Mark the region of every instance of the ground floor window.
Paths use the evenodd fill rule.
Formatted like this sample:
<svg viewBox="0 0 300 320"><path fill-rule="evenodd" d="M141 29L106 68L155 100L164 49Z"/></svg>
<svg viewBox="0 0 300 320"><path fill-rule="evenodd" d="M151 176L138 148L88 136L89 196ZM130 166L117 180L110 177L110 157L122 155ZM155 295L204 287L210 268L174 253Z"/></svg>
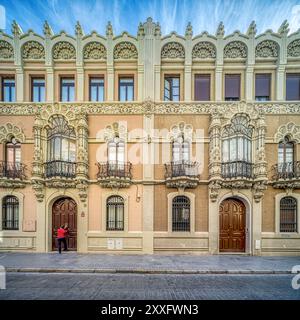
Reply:
<svg viewBox="0 0 300 320"><path fill-rule="evenodd" d="M107 209L106 230L108 231L123 231L124 229L124 199L120 196L112 196L107 199Z"/></svg>
<svg viewBox="0 0 300 320"><path fill-rule="evenodd" d="M18 230L19 226L19 203L18 199L14 196L7 196L3 198L2 205L2 229L5 230Z"/></svg>
<svg viewBox="0 0 300 320"><path fill-rule="evenodd" d="M190 201L188 197L184 196L177 196L173 199L172 204L172 231L190 231Z"/></svg>
<svg viewBox="0 0 300 320"><path fill-rule="evenodd" d="M297 232L297 200L293 197L285 197L281 199L280 204L280 232Z"/></svg>

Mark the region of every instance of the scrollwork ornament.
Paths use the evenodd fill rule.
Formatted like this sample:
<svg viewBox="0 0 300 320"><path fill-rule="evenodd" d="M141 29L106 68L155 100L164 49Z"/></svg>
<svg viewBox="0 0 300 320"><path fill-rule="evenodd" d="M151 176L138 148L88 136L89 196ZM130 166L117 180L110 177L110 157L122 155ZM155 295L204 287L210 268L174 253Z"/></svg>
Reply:
<svg viewBox="0 0 300 320"><path fill-rule="evenodd" d="M184 59L185 57L185 52L183 47L180 43L176 42L169 42L163 46L161 53L161 58L166 59Z"/></svg>
<svg viewBox="0 0 300 320"><path fill-rule="evenodd" d="M298 39L293 41L288 45L287 49L287 53L289 57L300 57L300 39Z"/></svg>
<svg viewBox="0 0 300 320"><path fill-rule="evenodd" d="M61 42L56 43L53 49L53 59L62 59L60 60L75 59L76 57L76 51L74 47L71 43L65 41L61 41Z"/></svg>
<svg viewBox="0 0 300 320"><path fill-rule="evenodd" d="M44 59L45 57L45 52L44 48L41 44L36 41L30 41L26 43L25 42L22 53L23 59L33 59L31 60L40 59Z"/></svg>
<svg viewBox="0 0 300 320"><path fill-rule="evenodd" d="M0 43L0 59L13 59L14 57L14 53L13 46L9 43L7 41L1 40Z"/></svg>
<svg viewBox="0 0 300 320"><path fill-rule="evenodd" d="M256 46L255 52L255 56L258 58L269 58L269 57L273 58L277 58L279 53L278 50L278 46L276 42L270 40L266 40L261 42Z"/></svg>
<svg viewBox="0 0 300 320"><path fill-rule="evenodd" d="M106 48L101 43L97 42L92 42L88 44L87 44L84 49L84 55L83 53L84 59L93 59L97 60L106 59L107 54L106 52Z"/></svg>
<svg viewBox="0 0 300 320"><path fill-rule="evenodd" d="M239 58L246 58L247 56L247 48L245 44L243 42L239 41L234 41L227 44L224 49L224 58L234 59Z"/></svg>
<svg viewBox="0 0 300 320"><path fill-rule="evenodd" d="M200 42L195 45L192 51L192 58L195 59L212 59L216 58L216 50L214 46L214 45L209 42L205 41L201 42Z"/></svg>
<svg viewBox="0 0 300 320"><path fill-rule="evenodd" d="M138 57L138 53L136 48L135 45L129 42L122 42L118 44L117 44L115 48L114 49L114 59L137 59Z"/></svg>

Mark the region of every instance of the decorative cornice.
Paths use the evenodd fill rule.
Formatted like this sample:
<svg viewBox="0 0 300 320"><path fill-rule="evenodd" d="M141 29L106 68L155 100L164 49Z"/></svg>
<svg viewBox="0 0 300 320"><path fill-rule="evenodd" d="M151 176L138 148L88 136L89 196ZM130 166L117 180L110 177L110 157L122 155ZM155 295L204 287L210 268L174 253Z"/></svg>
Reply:
<svg viewBox="0 0 300 320"><path fill-rule="evenodd" d="M219 114L228 115L238 113L243 113L253 112L258 115L278 114L294 114L298 115L300 112L300 103L278 102L247 102L243 101L237 102L212 102L208 103L182 102L154 102L150 100L142 102L106 102L98 103L88 102L80 103L82 102L66 103L61 102L49 103L10 103L0 102L0 115L22 115L33 116L47 113L49 114L58 113L67 114L70 119L74 118L74 114L82 113L87 114L143 114L147 115L156 114L205 114L210 115Z"/></svg>

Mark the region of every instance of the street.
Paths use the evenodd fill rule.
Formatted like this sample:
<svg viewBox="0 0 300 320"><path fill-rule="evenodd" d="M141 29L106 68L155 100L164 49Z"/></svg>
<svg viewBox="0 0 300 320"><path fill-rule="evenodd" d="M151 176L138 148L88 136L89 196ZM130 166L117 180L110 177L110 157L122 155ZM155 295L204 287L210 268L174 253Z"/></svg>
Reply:
<svg viewBox="0 0 300 320"><path fill-rule="evenodd" d="M6 290L0 290L0 300L15 299L52 299L56 300L71 299L89 300L92 299L126 299L130 300L139 299L166 299L170 300L183 299L260 299L300 300L300 290L294 290L291 285L291 281L294 275L290 274L258 275L221 275L212 274L202 275L134 274L113 273L109 274L57 273L7 273L6 286Z"/></svg>

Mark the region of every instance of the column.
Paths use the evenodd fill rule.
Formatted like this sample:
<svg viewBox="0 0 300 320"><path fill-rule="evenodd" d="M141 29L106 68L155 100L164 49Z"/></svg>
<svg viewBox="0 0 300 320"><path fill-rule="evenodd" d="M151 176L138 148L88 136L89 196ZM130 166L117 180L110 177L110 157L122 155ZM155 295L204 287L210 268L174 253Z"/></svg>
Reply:
<svg viewBox="0 0 300 320"><path fill-rule="evenodd" d="M184 88L184 100L188 102L192 101L191 100L191 95L192 89L191 91L192 79L192 70L191 65L185 65L184 74L184 84L183 82Z"/></svg>
<svg viewBox="0 0 300 320"><path fill-rule="evenodd" d="M54 75L53 68L51 67L47 67L46 70L46 102L54 102Z"/></svg>
<svg viewBox="0 0 300 320"><path fill-rule="evenodd" d="M252 66L248 66L246 70L245 88L245 97L246 101L253 101L254 99L253 87L254 79L254 67Z"/></svg>
<svg viewBox="0 0 300 320"><path fill-rule="evenodd" d="M23 68L19 67L18 67L16 69L16 101L19 102L24 102L24 77Z"/></svg>
<svg viewBox="0 0 300 320"><path fill-rule="evenodd" d="M114 69L113 65L108 65L107 68L107 101L114 101Z"/></svg>
<svg viewBox="0 0 300 320"><path fill-rule="evenodd" d="M285 100L284 94L285 82L285 66L283 65L279 65L277 69L276 94L276 100L281 101Z"/></svg>
<svg viewBox="0 0 300 320"><path fill-rule="evenodd" d="M76 87L76 94L77 94L76 98L78 102L83 102L84 100L84 69L81 67L77 67L76 73L77 72L76 76L77 80Z"/></svg>
<svg viewBox="0 0 300 320"><path fill-rule="evenodd" d="M223 92L222 88L223 72L223 66L216 66L215 73L215 101L221 101L223 100L223 96L222 92Z"/></svg>

